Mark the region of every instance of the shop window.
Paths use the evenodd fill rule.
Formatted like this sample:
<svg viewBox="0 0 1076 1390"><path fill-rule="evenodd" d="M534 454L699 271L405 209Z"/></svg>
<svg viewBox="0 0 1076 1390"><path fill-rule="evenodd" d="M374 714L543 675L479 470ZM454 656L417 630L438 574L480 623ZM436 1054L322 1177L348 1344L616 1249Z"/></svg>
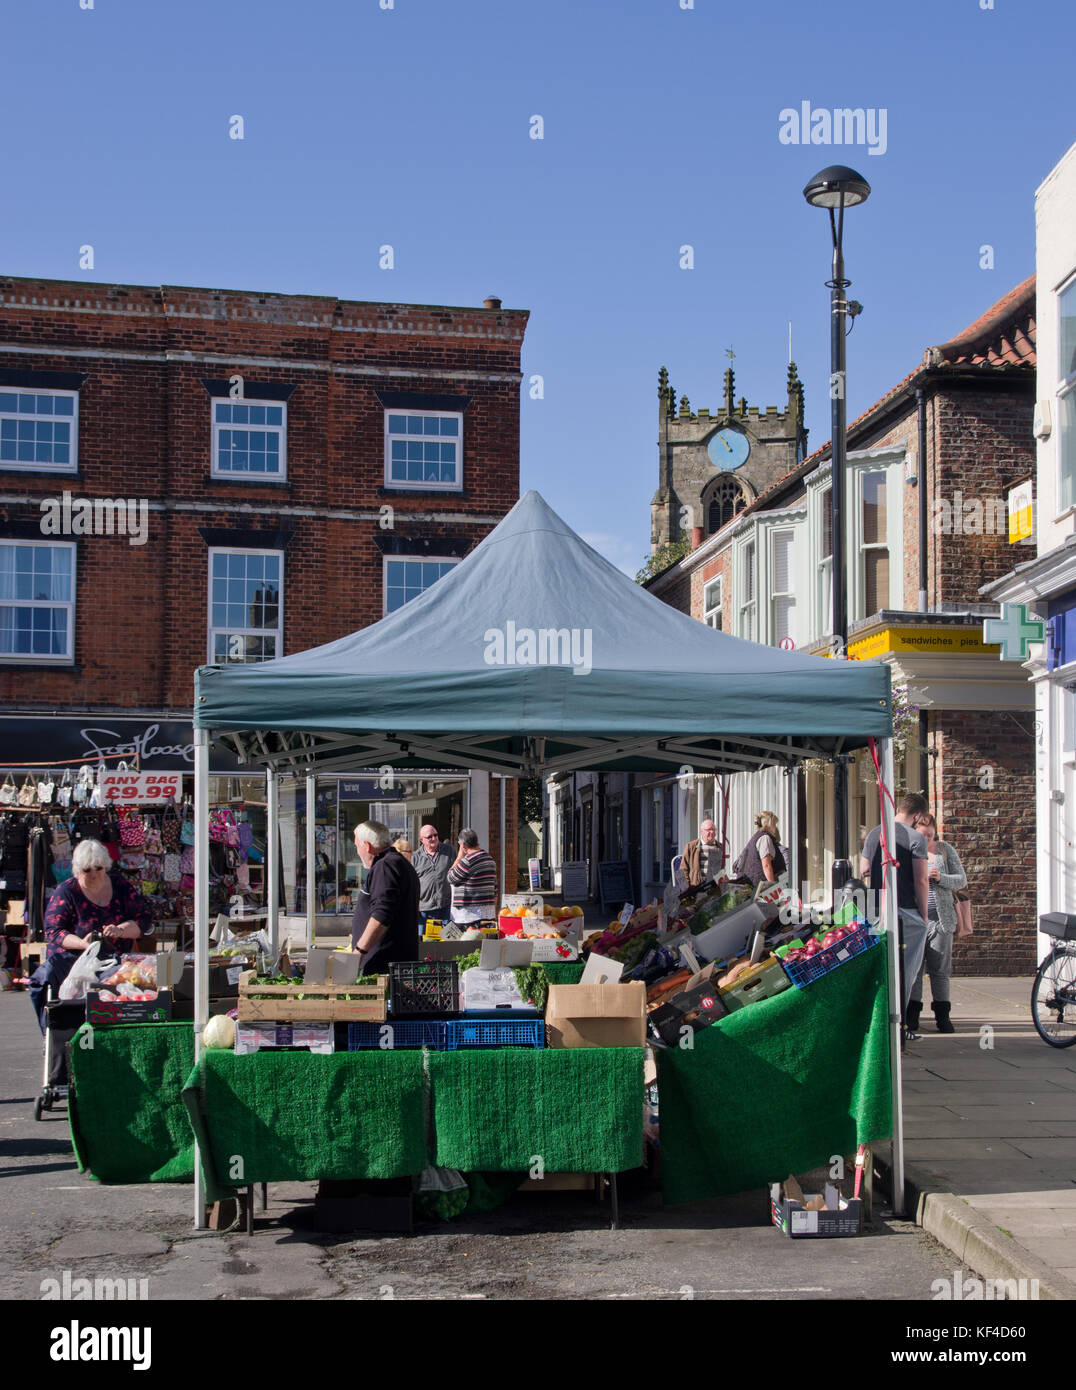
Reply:
<svg viewBox="0 0 1076 1390"><path fill-rule="evenodd" d="M386 558L384 562L384 611L386 615L395 611L427 589L459 562L455 558Z"/></svg>
<svg viewBox="0 0 1076 1390"><path fill-rule="evenodd" d="M220 478L259 480L284 480L286 476L286 441L287 403L283 402L212 399L212 476Z"/></svg>
<svg viewBox="0 0 1076 1390"><path fill-rule="evenodd" d="M76 392L20 391L0 388L0 468L74 474L77 470L78 396Z"/></svg>
<svg viewBox="0 0 1076 1390"><path fill-rule="evenodd" d="M442 413L420 410L387 410L385 414L385 486L429 490L462 490L462 413Z"/></svg>
<svg viewBox="0 0 1076 1390"><path fill-rule="evenodd" d="M706 624L719 631L722 631L722 592L723 584L722 577L718 576L706 584L704 588L704 605L703 620Z"/></svg>
<svg viewBox="0 0 1076 1390"><path fill-rule="evenodd" d="M71 663L73 658L75 599L75 546L72 542L0 542L0 661Z"/></svg>
<svg viewBox="0 0 1076 1390"><path fill-rule="evenodd" d="M249 663L272 659L283 654L283 607L282 584L283 553L279 551L262 552L237 549L211 549L209 553L209 663L219 665Z"/></svg>

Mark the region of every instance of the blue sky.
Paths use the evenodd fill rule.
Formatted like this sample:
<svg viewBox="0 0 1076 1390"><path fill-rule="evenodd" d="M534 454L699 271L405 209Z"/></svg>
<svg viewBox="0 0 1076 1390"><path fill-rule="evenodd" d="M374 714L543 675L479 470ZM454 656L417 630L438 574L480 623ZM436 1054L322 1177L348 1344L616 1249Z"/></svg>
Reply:
<svg viewBox="0 0 1076 1390"><path fill-rule="evenodd" d="M865 310L848 342L850 419L917 364L924 347L952 337L1034 269L1034 190L1076 138L1071 56L1076 17L1069 0L759 0L739 7L722 0L518 0L391 0L217 0L36 0L6 7L0 113L10 177L0 213L0 273L106 282L186 284L391 301L479 305L486 294L532 312L523 355L525 376L542 375L544 399L521 398L522 488L534 487L607 557L632 573L649 551L649 505L656 483L657 370L663 364L694 406L718 407L729 346L736 352L737 393L757 405L784 404L788 330L805 387L811 448L828 438L828 221L801 198L807 178L831 162L851 164L873 184L869 202L846 217L846 271ZM886 113L887 148L781 143L781 110L858 107ZM94 270L79 270L79 246L94 245ZM394 246L394 269L379 269L378 247ZM243 116L244 140L229 139L229 117ZM683 245L693 247L694 269L679 268ZM992 247L993 269L982 269L980 247Z"/></svg>

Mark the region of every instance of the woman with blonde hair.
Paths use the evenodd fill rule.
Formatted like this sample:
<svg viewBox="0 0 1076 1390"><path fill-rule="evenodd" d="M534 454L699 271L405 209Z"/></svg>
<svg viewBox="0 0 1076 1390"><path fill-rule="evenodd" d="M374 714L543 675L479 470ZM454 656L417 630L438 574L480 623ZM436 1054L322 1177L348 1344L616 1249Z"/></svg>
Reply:
<svg viewBox="0 0 1076 1390"><path fill-rule="evenodd" d="M764 881L775 882L785 871L787 866L779 844L779 831L777 818L772 811L761 811L755 817L756 830L733 866L733 875L749 881L756 887Z"/></svg>

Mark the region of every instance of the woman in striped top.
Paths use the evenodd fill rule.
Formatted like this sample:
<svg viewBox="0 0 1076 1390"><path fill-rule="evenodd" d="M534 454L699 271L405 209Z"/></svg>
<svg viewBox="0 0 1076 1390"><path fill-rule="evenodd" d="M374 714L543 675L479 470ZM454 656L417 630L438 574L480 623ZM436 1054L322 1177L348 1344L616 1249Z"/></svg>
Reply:
<svg viewBox="0 0 1076 1390"><path fill-rule="evenodd" d="M459 923L470 923L495 919L497 914L497 869L492 856L480 848L477 833L472 829L462 829L459 838L459 851L455 861L448 871L447 880L452 887L452 921Z"/></svg>

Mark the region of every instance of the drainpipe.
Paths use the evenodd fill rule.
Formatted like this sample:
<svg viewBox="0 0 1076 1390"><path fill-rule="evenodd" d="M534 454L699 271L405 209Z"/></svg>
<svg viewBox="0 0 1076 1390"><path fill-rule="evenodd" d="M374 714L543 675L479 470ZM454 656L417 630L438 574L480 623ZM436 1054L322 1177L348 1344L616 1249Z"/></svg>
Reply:
<svg viewBox="0 0 1076 1390"><path fill-rule="evenodd" d="M917 454L919 538L919 582L918 611L925 613L927 608L928 575L927 472L927 439L925 394L921 387L916 389L917 417Z"/></svg>

